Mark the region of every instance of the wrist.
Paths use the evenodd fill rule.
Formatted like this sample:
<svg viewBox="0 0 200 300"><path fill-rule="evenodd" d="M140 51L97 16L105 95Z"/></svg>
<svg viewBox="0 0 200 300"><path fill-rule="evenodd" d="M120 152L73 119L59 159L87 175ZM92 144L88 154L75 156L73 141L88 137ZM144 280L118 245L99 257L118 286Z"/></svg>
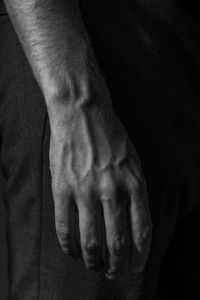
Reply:
<svg viewBox="0 0 200 300"><path fill-rule="evenodd" d="M84 42L79 43L77 46L78 49L66 49L64 54L62 50L62 56L56 58L55 62L48 65L41 66L42 71L40 76L40 80L42 91L44 95L46 101L50 101L61 98L65 97L67 101L72 94L77 90L77 92L82 88L81 85L84 79L86 80L87 54L87 48Z"/></svg>
<svg viewBox="0 0 200 300"><path fill-rule="evenodd" d="M74 69L70 72L66 69L55 78L51 82L49 81L46 88L46 92L44 94L46 103L50 118L52 121L59 118L61 121L65 119L66 115L73 114L80 111L82 108L86 109L98 108L104 111L106 107L111 107L111 102L109 92L107 88L106 84L97 66L91 60L87 60L81 63L83 64L76 69Z"/></svg>

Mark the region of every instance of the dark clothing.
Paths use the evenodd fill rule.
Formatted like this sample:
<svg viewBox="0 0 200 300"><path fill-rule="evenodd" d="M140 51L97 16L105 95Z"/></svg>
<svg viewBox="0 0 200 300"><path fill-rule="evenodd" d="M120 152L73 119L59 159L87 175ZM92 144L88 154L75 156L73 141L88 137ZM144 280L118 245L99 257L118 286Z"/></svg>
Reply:
<svg viewBox="0 0 200 300"><path fill-rule="evenodd" d="M141 159L144 173L147 181L153 226L153 240L150 255L145 271L136 278L126 272L118 281L110 282L101 274L92 273L86 270L82 259L76 261L64 255L57 240L54 223L54 211L49 168L49 140L50 134L49 121L44 100L16 35L8 17L1 8L0 27L0 115L1 167L6 180L4 195L9 217L8 222L9 272L10 279L9 300L16 300L146 300L165 299L166 295L172 290L174 274L178 274L177 265L181 266L183 275L186 269L190 276L183 278L187 284L192 282L189 299L199 299L200 293L196 297L193 291L198 291L198 278L200 278L200 260L197 242L200 226L200 74L200 24L195 15L196 10L187 12L169 1L123 0L109 1L105 0L97 1L82 0L81 5L83 19L90 36L91 42L101 69L106 80L113 100L114 109L124 124L131 139ZM178 239L184 238L183 246L179 252L174 238L179 233ZM162 278L168 279L165 287ZM163 296L160 286L165 288ZM179 287L184 288L184 280Z"/></svg>

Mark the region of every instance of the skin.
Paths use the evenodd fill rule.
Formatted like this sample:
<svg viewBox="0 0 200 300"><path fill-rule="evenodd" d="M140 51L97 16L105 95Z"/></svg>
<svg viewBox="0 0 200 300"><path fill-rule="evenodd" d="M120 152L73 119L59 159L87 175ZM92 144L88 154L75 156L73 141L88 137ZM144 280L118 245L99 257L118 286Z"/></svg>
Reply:
<svg viewBox="0 0 200 300"><path fill-rule="evenodd" d="M147 189L139 158L134 147L128 138L125 128L113 111L109 92L94 56L86 31L82 22L77 1L67 0L5 0L7 9L14 26L44 97L49 117L51 131L49 155L52 181L52 190L55 207L55 223L58 239L64 253L78 259L82 255L87 268L96 271L103 271L108 278L114 279L123 271L126 261L133 272L141 272L146 264L150 248L152 235L151 221L148 203Z"/></svg>

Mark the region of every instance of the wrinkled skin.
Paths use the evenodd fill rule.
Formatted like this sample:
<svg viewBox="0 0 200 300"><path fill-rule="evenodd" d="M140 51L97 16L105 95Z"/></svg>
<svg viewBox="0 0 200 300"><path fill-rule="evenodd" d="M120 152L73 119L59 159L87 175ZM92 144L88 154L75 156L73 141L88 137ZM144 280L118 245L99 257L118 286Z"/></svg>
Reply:
<svg viewBox="0 0 200 300"><path fill-rule="evenodd" d="M55 220L58 239L64 252L72 257L79 258L82 252L86 268L97 271L103 270L108 278L113 279L122 272L126 261L131 260L130 266L133 272L140 272L144 267L148 256L151 240L151 224L145 180L137 153L130 141L124 128L120 121L109 106L96 104L77 105L70 107L66 110L62 108L58 111L63 111L62 121L56 126L52 125L50 145L50 167L52 178L52 188L55 205Z"/></svg>

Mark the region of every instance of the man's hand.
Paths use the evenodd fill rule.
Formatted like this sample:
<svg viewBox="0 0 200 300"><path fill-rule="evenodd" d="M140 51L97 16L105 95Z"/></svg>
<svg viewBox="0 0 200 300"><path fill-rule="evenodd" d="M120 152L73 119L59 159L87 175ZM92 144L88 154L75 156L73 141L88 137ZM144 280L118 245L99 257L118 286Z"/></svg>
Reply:
<svg viewBox="0 0 200 300"><path fill-rule="evenodd" d="M127 255L132 258L132 267L135 272L142 270L147 259L151 241L151 225L145 181L137 154L130 142L123 126L113 112L109 95L106 85L98 69L80 14L78 0L5 0L6 7L44 97L46 103L49 116L51 130L50 153L50 167L52 178L52 188L55 207L55 220L57 233L61 246L65 253L78 257L82 251L85 263L88 268L99 269L103 268L102 259L102 251L106 250L107 262L104 268L109 278L114 278L123 268ZM79 230L77 226L77 219L79 223Z"/></svg>
<svg viewBox="0 0 200 300"><path fill-rule="evenodd" d="M147 193L145 181L137 154L126 133L124 128L112 110L107 93L104 93L104 100L97 89L92 97L99 98L99 101L82 96L82 100L74 101L66 107L61 104L51 112L49 112L51 128L50 155L50 167L52 178L52 188L55 206L55 220L58 239L64 252L74 257L79 257L81 248L85 264L88 269L99 270L103 269L109 278L114 278L123 268L128 257L132 256L132 271L137 272L143 269L148 255L151 239L151 223L149 214ZM102 262L103 245L107 245L107 262L105 267ZM102 219L105 229L102 228Z"/></svg>

